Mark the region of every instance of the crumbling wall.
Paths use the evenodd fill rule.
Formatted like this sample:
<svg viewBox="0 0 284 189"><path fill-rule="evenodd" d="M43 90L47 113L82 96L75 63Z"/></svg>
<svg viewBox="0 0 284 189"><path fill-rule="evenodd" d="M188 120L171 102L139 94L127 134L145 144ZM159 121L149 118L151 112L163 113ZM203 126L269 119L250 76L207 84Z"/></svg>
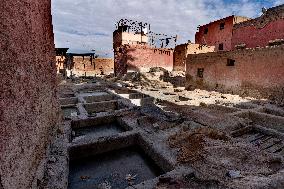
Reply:
<svg viewBox="0 0 284 189"><path fill-rule="evenodd" d="M232 46L234 49L236 45L245 45L246 48L264 47L269 45L269 41L277 39L284 39L284 5L269 9L266 13L259 17L245 22L234 25L233 32L232 42Z"/></svg>
<svg viewBox="0 0 284 189"><path fill-rule="evenodd" d="M73 73L77 75L78 76L93 76L96 74L109 74L114 72L114 60L111 58L92 58L89 56L73 56L73 65L74 65L73 69Z"/></svg>
<svg viewBox="0 0 284 189"><path fill-rule="evenodd" d="M198 88L210 90L214 90L239 94L247 96L264 97L274 100L283 100L284 92L284 46L279 46L275 47L271 47L256 49L250 49L225 52L217 52L194 55L188 55L186 69L187 84L187 88Z"/></svg>
<svg viewBox="0 0 284 189"><path fill-rule="evenodd" d="M201 53L214 52L215 48L214 46L201 45L199 44L188 43L186 44L182 44L175 47L174 53L174 57L173 70L176 71L185 71L186 65L186 58L188 54L197 54Z"/></svg>
<svg viewBox="0 0 284 189"><path fill-rule="evenodd" d="M147 45L123 45L123 46L116 48L114 54L114 67L115 73L116 75L125 74L129 71L142 72L147 72L153 67L161 67L169 71L173 71L173 50L164 48L153 48Z"/></svg>
<svg viewBox="0 0 284 189"><path fill-rule="evenodd" d="M50 0L15 0L11 1L1 1L0 6L0 45L1 49L0 54L1 61L0 78L0 124L1 128L0 137L0 164L1 186L6 189L21 188L35 188L41 183L41 179L37 173L41 173L44 171L39 169L39 165L43 165L44 159L51 134L57 127L59 111L56 94L56 68L54 43L51 12L51 4Z"/></svg>

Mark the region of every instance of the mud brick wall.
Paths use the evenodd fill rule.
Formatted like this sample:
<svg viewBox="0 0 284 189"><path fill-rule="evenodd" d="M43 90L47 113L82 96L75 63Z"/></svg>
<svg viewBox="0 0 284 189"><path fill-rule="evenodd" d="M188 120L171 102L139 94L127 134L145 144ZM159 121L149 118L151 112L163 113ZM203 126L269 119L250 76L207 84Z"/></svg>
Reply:
<svg viewBox="0 0 284 189"><path fill-rule="evenodd" d="M0 59L1 57L0 82L0 168L1 186L6 189L21 188L35 188L37 184L41 183L38 173L43 171L39 169L39 165L41 165L46 154L46 150L52 133L56 128L58 121L58 114L59 108L56 95L56 69L54 39L52 25L51 8L51 4L50 0L15 0L11 1L1 1L0 6Z"/></svg>
<svg viewBox="0 0 284 189"><path fill-rule="evenodd" d="M284 5L269 9L266 13L259 17L258 18L241 23L234 25L233 32L232 42L232 46L234 49L236 45L245 44L247 48L264 47L268 45L270 40L280 39L284 39Z"/></svg>
<svg viewBox="0 0 284 189"><path fill-rule="evenodd" d="M90 56L74 56L72 61L74 66L73 71L77 76L84 76L86 72L86 76L93 76L96 74L101 74L101 73L105 74L109 74L114 72L114 62L112 58L90 58Z"/></svg>
<svg viewBox="0 0 284 189"><path fill-rule="evenodd" d="M153 48L147 45L123 45L123 46L116 48L114 54L114 66L115 74L117 75L121 75L125 74L129 71L143 72L147 72L153 67L161 67L169 71L173 71L173 50L164 48Z"/></svg>
<svg viewBox="0 0 284 189"><path fill-rule="evenodd" d="M203 54L192 55L188 55L186 69L187 88L191 89L198 88L210 90L214 90L247 96L262 97L278 101L283 101L284 91L284 46L278 46L276 47L271 47L255 49L250 49L225 52L215 52Z"/></svg>
<svg viewBox="0 0 284 189"><path fill-rule="evenodd" d="M214 46L201 45L197 44L187 43L189 44L183 44L176 46L174 52L174 56L173 71L185 71L186 65L186 58L188 54L197 54L201 53L214 52L215 48Z"/></svg>

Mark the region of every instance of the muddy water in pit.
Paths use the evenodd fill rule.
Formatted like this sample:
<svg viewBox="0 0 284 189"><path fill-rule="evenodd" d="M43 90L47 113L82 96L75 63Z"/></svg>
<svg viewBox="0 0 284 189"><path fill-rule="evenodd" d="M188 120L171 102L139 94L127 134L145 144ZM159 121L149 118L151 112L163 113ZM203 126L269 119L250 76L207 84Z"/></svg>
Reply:
<svg viewBox="0 0 284 189"><path fill-rule="evenodd" d="M96 156L86 158L70 162L69 177L69 189L79 189L102 188L110 188L106 186L111 186L111 188L120 189L125 188L131 183L132 185L140 183L147 180L152 179L164 173L153 161L153 160L146 156L143 151L136 146L132 147L101 154Z"/></svg>
<svg viewBox="0 0 284 189"><path fill-rule="evenodd" d="M71 117L71 113L77 113L78 115L78 111L77 108L73 107L68 107L70 108L62 108L64 116L65 117Z"/></svg>
<svg viewBox="0 0 284 189"><path fill-rule="evenodd" d="M74 130L75 132L75 138L81 136L91 136L89 135L96 137L100 137L114 135L123 132L127 131L116 122L111 122L113 123L99 125L90 127L86 127Z"/></svg>

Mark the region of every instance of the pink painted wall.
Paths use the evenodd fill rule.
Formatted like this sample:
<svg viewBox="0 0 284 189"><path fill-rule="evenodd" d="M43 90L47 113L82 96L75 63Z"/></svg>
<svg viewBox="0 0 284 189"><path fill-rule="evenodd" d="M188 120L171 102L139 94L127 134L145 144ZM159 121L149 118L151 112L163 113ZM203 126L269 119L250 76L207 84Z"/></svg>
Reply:
<svg viewBox="0 0 284 189"><path fill-rule="evenodd" d="M230 16L221 20L216 21L200 27L198 32L196 33L195 38L195 43L198 44L205 44L209 46L215 46L215 51L218 51L219 44L222 43L224 44L224 51L226 51L231 50L231 46L232 32L234 20L234 16ZM225 22L225 26L223 30L220 30L220 24ZM204 31L207 27L208 29L208 33L204 35Z"/></svg>
<svg viewBox="0 0 284 189"><path fill-rule="evenodd" d="M152 67L161 67L169 71L173 71L173 50L167 49L152 48L147 45L124 45L119 48L118 51L115 51L115 73L118 74L124 74L128 71L148 72Z"/></svg>
<svg viewBox="0 0 284 189"><path fill-rule="evenodd" d="M240 94L244 90L257 90L259 94L263 94L265 96L274 95L273 93L284 95L284 46L277 46L279 47L274 47L255 49L240 50L227 52L218 52L194 55L188 55L186 72L187 78L187 85L198 88L228 91L233 91ZM199 78L197 75L198 68L204 68L203 78ZM231 59L235 60L235 66L227 66L227 59Z"/></svg>
<svg viewBox="0 0 284 189"><path fill-rule="evenodd" d="M258 46L260 47L264 47L268 45L270 40L280 39L284 39L284 19L280 19L278 20L272 21L262 26L249 25L237 27L233 30L232 44L233 48L237 45L244 43L245 43L247 48L254 48Z"/></svg>

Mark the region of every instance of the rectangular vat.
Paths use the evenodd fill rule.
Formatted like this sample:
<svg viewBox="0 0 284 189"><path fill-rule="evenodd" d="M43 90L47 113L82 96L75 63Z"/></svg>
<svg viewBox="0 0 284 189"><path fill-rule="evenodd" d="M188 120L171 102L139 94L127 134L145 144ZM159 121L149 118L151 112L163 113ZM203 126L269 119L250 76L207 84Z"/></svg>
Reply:
<svg viewBox="0 0 284 189"><path fill-rule="evenodd" d="M88 103L98 102L105 101L110 101L114 99L114 96L113 96L106 92L93 92L95 93L90 93L84 97L85 101Z"/></svg>
<svg viewBox="0 0 284 189"><path fill-rule="evenodd" d="M128 147L90 156L82 158L71 159L69 169L69 182L68 189L74 189L93 188L106 187L120 189L125 188L131 185L135 185L147 180L152 179L164 173L162 169L156 165L156 163L148 156L144 152L138 145L134 145Z"/></svg>
<svg viewBox="0 0 284 189"><path fill-rule="evenodd" d="M64 106L66 107L61 107L62 110L65 118L71 118L73 113L74 117L76 114L76 117L79 113L79 112L76 106Z"/></svg>
<svg viewBox="0 0 284 189"><path fill-rule="evenodd" d="M252 111L246 112L245 112L234 114L239 117L248 119L252 121L252 125L257 125L278 131L284 133L284 118L262 113Z"/></svg>
<svg viewBox="0 0 284 189"><path fill-rule="evenodd" d="M131 130L131 129L128 125L123 122L121 118L106 116L108 117L103 117L91 119L83 121L76 121L71 123L72 131L72 137L73 139L77 137L83 136L87 136L102 137L115 135L123 132Z"/></svg>
<svg viewBox="0 0 284 189"><path fill-rule="evenodd" d="M88 103L84 104L84 108L85 108L89 115L91 115L95 113L106 112L108 112L121 109L124 108L123 106L119 105L118 101L103 101L105 102Z"/></svg>

